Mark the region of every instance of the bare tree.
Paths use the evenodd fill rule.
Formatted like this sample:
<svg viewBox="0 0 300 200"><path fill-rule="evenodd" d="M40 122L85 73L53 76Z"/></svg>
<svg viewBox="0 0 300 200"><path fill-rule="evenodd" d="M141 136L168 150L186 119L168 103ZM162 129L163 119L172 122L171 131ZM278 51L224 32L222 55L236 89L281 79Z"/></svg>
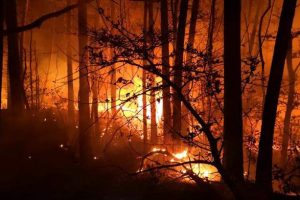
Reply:
<svg viewBox="0 0 300 200"><path fill-rule="evenodd" d="M2 88L3 72L3 33L4 17L4 2L2 1L0 1L0 111L2 108Z"/></svg>
<svg viewBox="0 0 300 200"><path fill-rule="evenodd" d="M272 189L272 157L274 129L277 109L278 100L285 60L288 48L288 42L291 36L291 31L296 5L297 0L284 0L277 34L276 39L272 61L270 75L264 105L262 121L261 134L260 138L256 174L256 183L266 189L269 194L271 193Z"/></svg>
<svg viewBox="0 0 300 200"><path fill-rule="evenodd" d="M8 45L8 69L9 73L10 89L11 103L9 108L14 115L19 114L23 112L25 107L23 83L21 79L22 66L21 64L19 46L19 39L18 34L14 32L7 35ZM7 29L14 30L17 26L17 22L16 1L14 0L5 0L6 8L6 21Z"/></svg>
<svg viewBox="0 0 300 200"><path fill-rule="evenodd" d="M240 182L244 181L243 180L243 139L242 116L241 82L241 63L240 40L240 23L241 1L226 0L224 3L224 137L223 143L224 147L223 157L224 167L233 180Z"/></svg>
<svg viewBox="0 0 300 200"><path fill-rule="evenodd" d="M74 99L74 95L73 76L72 57L71 40L70 31L71 33L72 19L71 13L70 11L67 15L67 22L66 26L67 36L67 78L68 98L68 122L70 127L74 127L75 119ZM67 5L69 5L71 4L71 0L67 0Z"/></svg>
<svg viewBox="0 0 300 200"><path fill-rule="evenodd" d="M170 78L170 70L169 51L169 31L168 26L169 28L168 19L168 1L166 0L161 0L161 23L162 45L162 72L166 77ZM164 142L168 144L170 141L171 115L170 92L170 88L168 84L163 80L163 111L163 128Z"/></svg>
<svg viewBox="0 0 300 200"><path fill-rule="evenodd" d="M191 14L189 32L187 46L188 51L186 61L186 65L189 66L193 61L193 57L191 52L190 52L193 47L194 47L194 43L196 32L196 28L198 13L200 1L198 0L193 0L192 6L192 10ZM182 130L184 134L189 131L189 118L190 116L188 111L186 107L183 104L182 109ZM183 89L183 93L187 96L188 99L190 88L190 80L186 80L187 82L184 87ZM187 69L187 73L189 73L188 71Z"/></svg>
<svg viewBox="0 0 300 200"><path fill-rule="evenodd" d="M89 128L90 122L89 96L89 92L88 69L88 61L87 52L85 48L87 44L87 35L86 37L87 29L87 8L84 0L79 0L78 3L79 5L78 10L78 14L79 44L79 95L79 99L78 103L79 107L79 147L80 159L83 164L90 160L92 156L91 153L92 149L91 148L91 137Z"/></svg>
<svg viewBox="0 0 300 200"><path fill-rule="evenodd" d="M181 1L180 8L179 22L177 31L176 42L175 56L174 75L174 82L179 89L182 90L182 77L183 59L184 45L185 31L187 15L188 3L190 1ZM176 139L176 135L181 134L181 100L177 91L174 93L173 112L173 134Z"/></svg>

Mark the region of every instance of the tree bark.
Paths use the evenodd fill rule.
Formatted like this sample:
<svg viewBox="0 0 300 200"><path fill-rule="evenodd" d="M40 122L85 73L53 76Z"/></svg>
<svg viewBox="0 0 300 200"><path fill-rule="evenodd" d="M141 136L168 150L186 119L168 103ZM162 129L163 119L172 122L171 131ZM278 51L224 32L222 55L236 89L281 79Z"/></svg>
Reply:
<svg viewBox="0 0 300 200"><path fill-rule="evenodd" d="M155 145L158 141L157 129L156 114L156 91L153 89L151 89L150 94L150 101L151 119L151 125L150 129L151 137L151 143ZM151 0L149 0L149 27L148 36L149 44L151 45L153 44L154 28L153 9L153 1ZM155 75L151 73L152 74L149 74L150 81L150 85L152 88L155 87L156 83L155 79ZM148 54L152 55L154 54L153 50Z"/></svg>
<svg viewBox="0 0 300 200"><path fill-rule="evenodd" d="M4 2L2 1L0 1L0 111L2 108L2 88L3 72L3 33L4 17Z"/></svg>
<svg viewBox="0 0 300 200"><path fill-rule="evenodd" d="M11 103L9 109L13 115L18 115L24 112L24 108L24 94L23 96L24 90L21 76L22 68L21 62L20 58L19 43L18 33L12 33L7 35L8 45L8 68L10 87L10 91ZM6 8L6 24L8 29L14 29L17 27L17 23L16 0L5 0Z"/></svg>
<svg viewBox="0 0 300 200"><path fill-rule="evenodd" d="M242 115L241 70L240 34L240 23L241 1L225 0L224 3L224 139L223 143L224 147L223 158L224 167L231 179L237 182L243 182L243 142Z"/></svg>
<svg viewBox="0 0 300 200"><path fill-rule="evenodd" d="M116 113L116 106L117 96L116 79L116 71L114 63L111 67L111 113L113 117ZM115 16L115 2L111 1L111 18L114 22L116 17ZM114 52L115 51L111 50L111 58L115 57L114 56ZM114 33L114 30L111 31Z"/></svg>
<svg viewBox="0 0 300 200"><path fill-rule="evenodd" d="M169 53L169 33L168 26L169 28L168 19L168 1L166 0L161 0L161 23L162 45L162 72L165 77L166 75L166 78L170 79L170 72ZM163 127L164 143L169 144L170 142L170 138L171 118L171 114L170 93L170 87L164 79L163 82Z"/></svg>
<svg viewBox="0 0 300 200"><path fill-rule="evenodd" d="M87 38L86 34L87 28L87 8L84 0L79 0L78 15L79 40L79 98L79 103L78 101L79 109L79 146L80 160L83 164L87 162L91 159L92 155L91 142L91 137L89 128L90 122L89 94L88 70L87 61L88 58L86 49L85 48L87 44Z"/></svg>
<svg viewBox="0 0 300 200"><path fill-rule="evenodd" d="M190 20L189 34L188 38L187 49L193 49L194 45L195 36L196 30L197 19L200 1L201 0L193 0L192 7L191 19ZM182 107L182 114L183 112L182 121L182 130L183 134L186 134L188 131L189 133L189 123L190 115L188 110L183 104ZM190 86L189 81L191 81L187 79L188 82L183 89L183 92L185 96L189 99L189 94ZM188 51L186 61L188 67L192 62L192 53ZM191 73L187 71L186 74ZM187 77L189 77L188 74Z"/></svg>
<svg viewBox="0 0 300 200"><path fill-rule="evenodd" d="M292 57L292 38L290 38L289 43L286 60L286 64L288 71L288 79L289 77L288 86L288 98L285 115L284 121L283 134L282 144L281 155L281 164L283 168L285 168L287 163L288 157L288 151L287 153L290 134L290 122L293 109L294 105L295 87L296 76L296 72L293 70Z"/></svg>
<svg viewBox="0 0 300 200"><path fill-rule="evenodd" d="M74 127L75 125L75 116L74 99L74 95L73 76L72 58L71 41L71 36L70 36L72 21L71 17L71 13L70 11L67 15L67 23L66 25L67 37L67 78L68 98L68 122L70 127ZM67 5L69 5L71 4L71 0L67 0Z"/></svg>
<svg viewBox="0 0 300 200"><path fill-rule="evenodd" d="M288 46L288 42L291 36L290 36L295 10L297 0L284 0L276 39L270 74L268 84L263 113L262 121L261 134L260 138L256 174L256 183L266 190L270 194L272 191L272 152L274 129L275 124L278 101L280 89L284 66L285 59L287 52Z"/></svg>
<svg viewBox="0 0 300 200"><path fill-rule="evenodd" d="M175 55L174 76L174 83L181 91L182 89L182 76L183 60L184 46L185 30L187 14L188 4L188 0L184 1L181 1L180 8L179 22L177 31L177 35ZM178 139L178 134L181 134L181 100L178 93L174 91L173 114L173 137Z"/></svg>
<svg viewBox="0 0 300 200"><path fill-rule="evenodd" d="M146 153L147 149L147 140L148 136L147 127L147 99L146 95L147 83L147 74L145 70L143 70L142 73L142 87L143 92L142 96L143 114L143 137L144 149L144 153ZM147 42L147 38L148 20L148 1L144 1L144 16L143 23L144 45L143 43L144 53L146 57ZM144 58L143 62L143 66L146 67L146 61Z"/></svg>

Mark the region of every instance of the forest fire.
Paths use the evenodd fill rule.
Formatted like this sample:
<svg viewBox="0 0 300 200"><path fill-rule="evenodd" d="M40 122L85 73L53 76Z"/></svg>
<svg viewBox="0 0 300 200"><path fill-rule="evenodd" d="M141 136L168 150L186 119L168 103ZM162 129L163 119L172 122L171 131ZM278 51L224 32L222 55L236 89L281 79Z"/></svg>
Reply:
<svg viewBox="0 0 300 200"><path fill-rule="evenodd" d="M0 0L0 101L0 199L96 199L134 199L138 200L199 199L237 200L244 199L272 200L291 198L300 199L300 95L299 91L300 47L300 20L299 0L227 0L223 1L209 0L42 0Z"/></svg>

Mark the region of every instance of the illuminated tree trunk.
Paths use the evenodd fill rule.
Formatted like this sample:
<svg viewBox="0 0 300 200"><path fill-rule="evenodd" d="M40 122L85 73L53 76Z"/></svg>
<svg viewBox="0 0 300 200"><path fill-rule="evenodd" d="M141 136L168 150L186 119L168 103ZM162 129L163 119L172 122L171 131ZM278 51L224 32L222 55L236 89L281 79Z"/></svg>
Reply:
<svg viewBox="0 0 300 200"><path fill-rule="evenodd" d="M67 78L68 98L68 120L70 128L75 126L75 121L74 95L73 76L72 58L71 41L71 36L70 36L72 20L71 17L71 13L70 11L67 15L67 22L66 26L67 36L67 60ZM67 0L67 5L69 5L71 4L71 0Z"/></svg>
<svg viewBox="0 0 300 200"><path fill-rule="evenodd" d="M25 101L24 100L24 90L21 78L22 66L20 59L19 43L18 34L16 33L11 33L7 35L8 45L8 68L10 87L10 91L11 103L9 109L13 115L21 114L24 110ZM16 0L5 0L6 8L6 21L7 29L15 29L17 26Z"/></svg>
<svg viewBox="0 0 300 200"><path fill-rule="evenodd" d="M30 89L30 96L31 108L32 108L34 103L33 90L33 79L32 60L33 60L32 55L32 30L30 33L29 49L29 73Z"/></svg>
<svg viewBox="0 0 300 200"><path fill-rule="evenodd" d="M243 137L242 120L241 75L241 64L240 41L240 23L241 1L225 0L224 3L224 139L223 143L224 147L223 158L224 168L234 181L239 182L243 182Z"/></svg>
<svg viewBox="0 0 300 200"><path fill-rule="evenodd" d="M113 117L116 113L116 106L117 96L116 79L116 72L114 63L111 67L111 99L111 107L112 115ZM111 19L115 22L116 15L115 12L115 2L111 1ZM114 56L114 51L112 50L110 51L112 59ZM114 30L111 31L114 32Z"/></svg>
<svg viewBox="0 0 300 200"><path fill-rule="evenodd" d="M284 66L285 59L287 52L288 47L288 43L290 36L295 10L297 0L284 0L276 39L270 74L268 84L263 113L262 121L261 134L260 138L256 174L256 183L263 188L270 194L272 191L272 152L274 129L275 124L278 100L280 89Z"/></svg>
<svg viewBox="0 0 300 200"><path fill-rule="evenodd" d="M35 81L36 97L36 110L39 110L40 106L40 93L39 82L40 84L39 75L38 64L37 55L36 44L35 46L35 52L34 50L35 54L35 77L36 83Z"/></svg>
<svg viewBox="0 0 300 200"><path fill-rule="evenodd" d="M169 54L169 34L168 25L169 27L168 20L168 1L166 0L161 0L161 23L162 45L162 72L164 76L168 79L170 79L170 73ZM170 141L171 115L170 94L170 87L164 79L163 82L163 127L164 143L169 143Z"/></svg>
<svg viewBox="0 0 300 200"><path fill-rule="evenodd" d="M87 8L84 0L79 0L78 17L79 39L79 96L79 103L78 101L79 107L79 147L80 159L81 163L85 163L91 159L91 139L89 127L90 123L89 95L88 69L87 62L88 57L87 52L85 48L87 44L87 38L86 34L87 28Z"/></svg>
<svg viewBox="0 0 300 200"><path fill-rule="evenodd" d="M254 19L253 25L251 33L249 40L249 51L250 55L252 55L253 49L255 46L255 39L258 37L256 37L258 25L259 19L260 9L261 11L262 6L261 6L263 1L258 0L260 1L257 2L257 6ZM255 51L254 53L256 53Z"/></svg>
<svg viewBox="0 0 300 200"><path fill-rule="evenodd" d="M147 127L147 96L146 92L147 88L147 75L146 70L143 70L142 73L142 82L143 92L142 96L143 114L143 135L144 149L144 153L146 152L147 148L147 140L148 136ZM144 1L144 24L143 26L144 42L143 46L144 50L145 57L146 55L147 41L147 37L148 21L147 23L148 15L148 1ZM147 63L145 59L143 61L143 66L145 67Z"/></svg>
<svg viewBox="0 0 300 200"><path fill-rule="evenodd" d="M284 167L285 169L288 158L288 151L287 153L290 134L290 122L293 109L294 105L295 88L296 74L294 70L293 71L292 56L292 37L289 41L289 44L287 54L286 61L288 72L289 81L288 98L285 115L284 121L283 134L282 144L281 155L281 162L283 169Z"/></svg>
<svg viewBox="0 0 300 200"><path fill-rule="evenodd" d="M156 144L157 142L157 131L156 112L156 91L153 89L151 89L150 94L150 100L151 118L151 140L152 144ZM154 28L153 11L153 4L152 0L149 0L149 34L148 32L149 40L149 44L152 45L153 43ZM155 75L153 74L149 74L150 84L150 85L152 88L156 86L155 77ZM153 55L154 51L150 52L150 55Z"/></svg>
<svg viewBox="0 0 300 200"><path fill-rule="evenodd" d="M4 17L4 2L2 1L0 1L0 111L1 113L2 105L2 88L3 72L3 33Z"/></svg>
<svg viewBox="0 0 300 200"><path fill-rule="evenodd" d="M182 78L183 58L184 46L185 30L187 14L188 5L188 1L181 1L180 8L179 23L177 31L177 37L175 55L174 76L174 81L175 85L179 88L182 88ZM178 140L178 135L181 134L181 100L178 93L177 95L176 91L174 94L173 111L173 134L174 138Z"/></svg>
<svg viewBox="0 0 300 200"><path fill-rule="evenodd" d="M196 30L197 19L199 7L199 4L200 0L193 0L191 17L190 21L189 34L188 38L187 49L193 49L194 45L195 36ZM182 121L182 131L184 135L189 132L190 118L188 109L183 105L182 106L182 114L183 112ZM189 100L189 94L190 86L189 81L191 80L185 80L189 82L187 83L183 89L183 92L187 99L188 98ZM192 62L192 53L189 51L187 54L187 60L186 62L188 67ZM186 73L190 73L188 70Z"/></svg>

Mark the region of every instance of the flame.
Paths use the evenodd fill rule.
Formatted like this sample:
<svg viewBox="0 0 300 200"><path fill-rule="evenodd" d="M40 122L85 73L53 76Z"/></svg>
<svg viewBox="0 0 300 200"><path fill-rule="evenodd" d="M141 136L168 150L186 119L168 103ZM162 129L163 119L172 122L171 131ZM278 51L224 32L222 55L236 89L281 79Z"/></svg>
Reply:
<svg viewBox="0 0 300 200"><path fill-rule="evenodd" d="M175 156L176 158L181 160L182 159L187 157L188 155L188 150L185 150L179 153L173 154L174 158Z"/></svg>

